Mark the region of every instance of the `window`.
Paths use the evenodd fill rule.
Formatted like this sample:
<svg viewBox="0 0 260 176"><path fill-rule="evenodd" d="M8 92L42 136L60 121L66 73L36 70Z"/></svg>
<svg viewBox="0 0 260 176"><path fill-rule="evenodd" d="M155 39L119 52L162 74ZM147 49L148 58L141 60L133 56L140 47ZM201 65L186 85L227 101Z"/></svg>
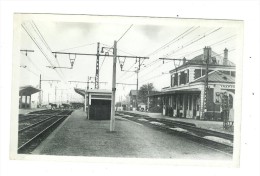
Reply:
<svg viewBox="0 0 260 176"><path fill-rule="evenodd" d="M186 75L184 71L180 73L180 84L185 84L186 82Z"/></svg>
<svg viewBox="0 0 260 176"><path fill-rule="evenodd" d="M174 86L177 86L178 84L178 73L175 73L174 76Z"/></svg>
<svg viewBox="0 0 260 176"><path fill-rule="evenodd" d="M171 75L171 87L175 86L174 85L174 75Z"/></svg>
<svg viewBox="0 0 260 176"><path fill-rule="evenodd" d="M193 75L195 75L194 79L196 79L200 77L201 77L201 69L195 69L195 74Z"/></svg>
<svg viewBox="0 0 260 176"><path fill-rule="evenodd" d="M189 69L187 69L186 78L186 83L189 83Z"/></svg>

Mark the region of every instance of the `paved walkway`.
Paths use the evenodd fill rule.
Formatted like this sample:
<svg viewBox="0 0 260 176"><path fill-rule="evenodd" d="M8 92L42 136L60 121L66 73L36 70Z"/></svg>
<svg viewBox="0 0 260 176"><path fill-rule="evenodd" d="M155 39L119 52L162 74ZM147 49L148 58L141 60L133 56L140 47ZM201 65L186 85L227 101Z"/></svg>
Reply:
<svg viewBox="0 0 260 176"><path fill-rule="evenodd" d="M115 132L109 132L109 125L110 121L104 121L87 120L85 113L81 110L75 110L39 147L34 150L33 154L52 155L75 156L115 157L142 158L168 158L191 159L222 160L231 160L232 156L201 145L184 138L147 127L140 124L129 121L119 117L116 118L116 128Z"/></svg>
<svg viewBox="0 0 260 176"><path fill-rule="evenodd" d="M215 131L223 132L226 133L233 134L233 131L229 129L228 130L223 128L223 122L215 121L206 121L191 119L181 118L177 118L166 116L164 116L160 113L151 113L147 112L133 111L128 111L126 112L139 114L144 115L146 115L153 118L162 118L171 120L175 121L179 121L183 122L192 123L196 125L196 127L204 128L205 129L209 129Z"/></svg>

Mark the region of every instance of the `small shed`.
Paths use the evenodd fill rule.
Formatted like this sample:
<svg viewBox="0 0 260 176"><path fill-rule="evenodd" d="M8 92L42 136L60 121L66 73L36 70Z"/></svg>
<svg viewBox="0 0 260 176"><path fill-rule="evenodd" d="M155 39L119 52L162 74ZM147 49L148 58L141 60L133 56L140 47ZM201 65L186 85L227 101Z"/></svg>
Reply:
<svg viewBox="0 0 260 176"><path fill-rule="evenodd" d="M19 88L19 108L31 108L31 95L41 91L41 90L30 85L26 86L23 86Z"/></svg>
<svg viewBox="0 0 260 176"><path fill-rule="evenodd" d="M84 96L85 100L85 104L86 108L85 109L89 120L110 120L111 114L111 107L112 91L101 89L92 89L86 90L75 88L75 91L81 95Z"/></svg>

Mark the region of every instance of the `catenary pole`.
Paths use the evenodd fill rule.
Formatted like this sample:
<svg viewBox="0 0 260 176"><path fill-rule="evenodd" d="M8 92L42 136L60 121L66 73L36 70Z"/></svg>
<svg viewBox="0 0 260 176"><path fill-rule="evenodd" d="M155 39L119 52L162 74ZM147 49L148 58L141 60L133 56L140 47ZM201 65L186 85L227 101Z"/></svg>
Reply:
<svg viewBox="0 0 260 176"><path fill-rule="evenodd" d="M42 104L41 101L41 95L42 97L41 90L41 73L40 75L39 88L40 89L39 94L39 106L40 108Z"/></svg>
<svg viewBox="0 0 260 176"><path fill-rule="evenodd" d="M136 110L138 110L138 88L139 84L138 86L139 82L139 78L138 78L139 76L139 72L141 64L140 63L140 59L139 57L138 63L138 67L136 71L137 75L137 81L136 94Z"/></svg>
<svg viewBox="0 0 260 176"><path fill-rule="evenodd" d="M210 53L209 53L210 48L205 47L206 51L205 61L206 61L205 77L204 88L204 92L202 110L203 110L202 115L202 119L203 119L207 118L205 117L205 113L207 112L207 104L208 88L208 70Z"/></svg>
<svg viewBox="0 0 260 176"><path fill-rule="evenodd" d="M98 41L97 46L97 53L96 68L95 83L95 89L99 89L99 52L100 44Z"/></svg>
<svg viewBox="0 0 260 176"><path fill-rule="evenodd" d="M110 127L110 131L115 131L115 102L116 86L116 68L117 52L117 41L114 41L113 56L113 68L112 85L112 95L111 108L111 112Z"/></svg>

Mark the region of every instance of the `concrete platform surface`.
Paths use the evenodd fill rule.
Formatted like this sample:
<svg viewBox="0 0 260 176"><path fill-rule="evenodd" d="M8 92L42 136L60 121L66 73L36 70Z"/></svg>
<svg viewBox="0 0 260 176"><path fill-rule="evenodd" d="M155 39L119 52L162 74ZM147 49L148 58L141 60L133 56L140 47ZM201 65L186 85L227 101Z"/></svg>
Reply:
<svg viewBox="0 0 260 176"><path fill-rule="evenodd" d="M87 120L85 113L81 110L76 110L62 124L38 147L34 150L33 154L48 155L79 156L104 157L152 158L168 158L191 159L223 160L231 160L232 156L207 147L178 136L153 129L134 122L129 121L119 117L116 118L116 132L109 132L109 125L110 121L101 121Z"/></svg>
<svg viewBox="0 0 260 176"><path fill-rule="evenodd" d="M233 134L233 129L224 129L223 126L223 122L217 121L207 121L191 119L183 118L177 118L166 116L164 116L160 113L151 113L147 112L133 111L125 111L127 112L134 113L142 115L146 115L153 118L162 118L171 120L176 121L191 123L195 124L196 126L197 127L205 129L207 129L220 132L231 134ZM120 114L120 111L119 112Z"/></svg>
<svg viewBox="0 0 260 176"><path fill-rule="evenodd" d="M19 114L25 114L36 111L44 110L47 108L33 108L31 109L19 109Z"/></svg>

